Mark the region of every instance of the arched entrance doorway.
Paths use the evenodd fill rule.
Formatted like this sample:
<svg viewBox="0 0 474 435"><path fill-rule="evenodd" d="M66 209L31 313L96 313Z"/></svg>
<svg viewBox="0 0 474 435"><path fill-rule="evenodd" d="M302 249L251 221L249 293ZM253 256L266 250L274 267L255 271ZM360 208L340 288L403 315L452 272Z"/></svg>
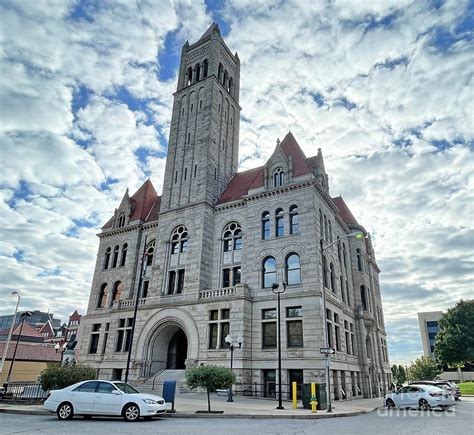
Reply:
<svg viewBox="0 0 474 435"><path fill-rule="evenodd" d="M164 369L185 369L185 364L188 352L188 340L186 334L182 328L175 323L168 323L158 328L153 337L150 344L151 356L151 364L149 377Z"/></svg>
<svg viewBox="0 0 474 435"><path fill-rule="evenodd" d="M179 329L173 336L170 341L168 346L167 363L167 368L181 369L185 369L185 363L187 355L187 346L188 348L187 338L183 330Z"/></svg>

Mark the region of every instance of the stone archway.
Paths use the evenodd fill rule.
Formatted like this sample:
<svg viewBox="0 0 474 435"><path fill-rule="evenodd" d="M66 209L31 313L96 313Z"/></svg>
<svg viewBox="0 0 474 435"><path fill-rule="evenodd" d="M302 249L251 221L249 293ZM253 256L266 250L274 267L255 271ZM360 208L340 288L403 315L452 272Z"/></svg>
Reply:
<svg viewBox="0 0 474 435"><path fill-rule="evenodd" d="M199 335L197 326L192 316L184 310L179 308L162 309L149 318L140 332L137 345L137 352L136 356L137 360L142 362L142 369L140 377L149 378L161 370L165 369L174 363L179 369L183 369L188 365L193 365L197 360L199 352Z"/></svg>

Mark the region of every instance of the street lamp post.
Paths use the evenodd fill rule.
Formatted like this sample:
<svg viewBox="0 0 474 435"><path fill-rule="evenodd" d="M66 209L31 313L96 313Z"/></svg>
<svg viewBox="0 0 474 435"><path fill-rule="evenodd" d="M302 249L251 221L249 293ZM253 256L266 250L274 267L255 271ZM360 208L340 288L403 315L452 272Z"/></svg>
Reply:
<svg viewBox="0 0 474 435"><path fill-rule="evenodd" d="M322 237L320 244L322 279L322 288L323 310L323 316L322 320L323 322L324 338L325 348L328 350L329 346L327 325L326 304L326 292L324 284L324 251L339 242L342 238L355 237L359 239L365 236L361 231L357 231L352 233L343 235L337 240L324 246L324 240ZM327 404L327 413L332 413L332 403L331 392L330 373L331 357L329 353L325 353L325 368L326 382L327 390L326 388Z"/></svg>
<svg viewBox="0 0 474 435"><path fill-rule="evenodd" d="M12 321L12 323L10 329L5 346L1 362L0 363L0 373L4 372L3 371L3 369L7 356L8 348L10 343L13 330L13 329L15 325L17 313L20 301L21 298L19 293L16 291L14 291L10 293L17 296L17 302L14 315Z"/></svg>
<svg viewBox="0 0 474 435"><path fill-rule="evenodd" d="M21 314L22 320L20 325L20 329L18 334L15 346L11 364L9 370L5 383L3 385L5 389L5 393L6 392L10 379L12 371L16 356L17 350L21 335L24 323L26 318L31 316L33 314L27 311Z"/></svg>
<svg viewBox="0 0 474 435"><path fill-rule="evenodd" d="M231 338L229 334L225 337L225 342L229 347L231 354L230 366L231 372L233 369L233 354L235 347L235 345L232 338ZM228 392L228 397L227 402L233 402L233 398L232 385L231 385ZM242 338L239 336L237 339L238 348L241 349L242 345Z"/></svg>
<svg viewBox="0 0 474 435"><path fill-rule="evenodd" d="M282 387L281 364L281 331L280 316L281 318L280 311L280 294L285 292L286 288L286 283L282 281L282 288L281 290L278 283L272 284L272 292L277 295L277 327L278 335L277 339L278 343L278 385L279 383L278 401L279 403L276 409L284 409L282 402Z"/></svg>
<svg viewBox="0 0 474 435"><path fill-rule="evenodd" d="M55 348L56 354L61 348L61 366L63 363L64 352L67 346L67 342L65 340L61 346L59 343L56 343Z"/></svg>

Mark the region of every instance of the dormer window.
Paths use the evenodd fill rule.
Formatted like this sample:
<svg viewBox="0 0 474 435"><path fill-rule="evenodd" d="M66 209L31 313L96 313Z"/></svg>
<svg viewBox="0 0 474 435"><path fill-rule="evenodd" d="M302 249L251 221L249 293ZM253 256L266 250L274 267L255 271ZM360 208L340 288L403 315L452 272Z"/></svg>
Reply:
<svg viewBox="0 0 474 435"><path fill-rule="evenodd" d="M120 228L125 226L125 213L123 212L121 213L120 213L118 221L118 227Z"/></svg>
<svg viewBox="0 0 474 435"><path fill-rule="evenodd" d="M285 174L282 168L278 168L274 171L273 176L273 186L276 187L274 188L283 186L285 181Z"/></svg>

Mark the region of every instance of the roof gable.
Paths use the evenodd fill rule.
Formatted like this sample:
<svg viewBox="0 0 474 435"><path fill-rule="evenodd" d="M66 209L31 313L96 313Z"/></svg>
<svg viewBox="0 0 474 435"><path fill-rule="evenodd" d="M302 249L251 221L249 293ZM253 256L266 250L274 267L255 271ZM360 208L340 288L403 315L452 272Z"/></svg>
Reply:
<svg viewBox="0 0 474 435"><path fill-rule="evenodd" d="M312 168L308 165L306 156L299 145L291 132L290 131L279 145L282 150L287 156L292 158L293 168L293 176L296 177L307 174L313 172Z"/></svg>
<svg viewBox="0 0 474 435"><path fill-rule="evenodd" d="M344 222L348 225L359 225L356 219L341 196L336 197L332 198L332 200L338 209L340 217L341 217Z"/></svg>

